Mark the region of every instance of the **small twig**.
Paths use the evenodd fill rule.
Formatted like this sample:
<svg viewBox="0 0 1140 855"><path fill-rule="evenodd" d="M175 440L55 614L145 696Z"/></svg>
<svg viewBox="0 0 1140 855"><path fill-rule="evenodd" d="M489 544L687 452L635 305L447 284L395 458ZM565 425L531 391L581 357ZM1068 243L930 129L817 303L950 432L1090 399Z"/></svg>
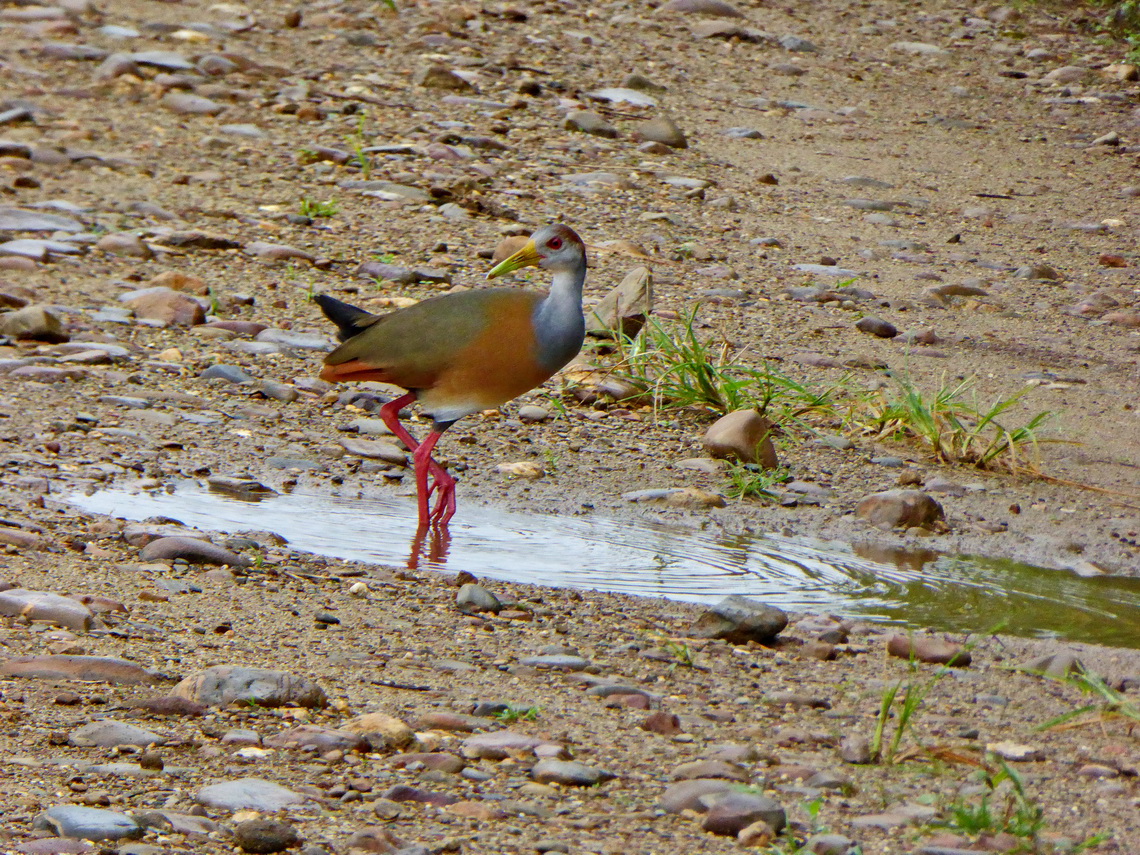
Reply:
<svg viewBox="0 0 1140 855"><path fill-rule="evenodd" d="M434 687L402 683L379 679L374 679L370 681L372 684L388 688L411 691L432 691Z"/></svg>

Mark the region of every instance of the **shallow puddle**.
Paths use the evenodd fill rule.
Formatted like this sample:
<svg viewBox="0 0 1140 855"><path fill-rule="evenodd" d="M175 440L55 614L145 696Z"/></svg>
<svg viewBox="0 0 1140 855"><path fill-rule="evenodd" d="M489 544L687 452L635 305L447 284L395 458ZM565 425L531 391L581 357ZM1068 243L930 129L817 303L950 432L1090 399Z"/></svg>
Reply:
<svg viewBox="0 0 1140 855"><path fill-rule="evenodd" d="M1049 636L1127 647L1140 647L1140 579L1113 577L1088 578L1004 560L946 556L930 551L841 544L773 535L726 538L659 524L597 517L521 514L465 504L451 526L449 543L417 542L414 504L404 497L374 500L293 492L249 501L214 492L188 481L171 493L109 489L68 499L84 510L137 521L160 515L209 532L271 531L284 537L296 550L371 563L419 566L533 584L602 590L709 603L729 594L743 594L786 609L830 613L919 627L982 633L1004 622L1004 632L1025 636Z"/></svg>

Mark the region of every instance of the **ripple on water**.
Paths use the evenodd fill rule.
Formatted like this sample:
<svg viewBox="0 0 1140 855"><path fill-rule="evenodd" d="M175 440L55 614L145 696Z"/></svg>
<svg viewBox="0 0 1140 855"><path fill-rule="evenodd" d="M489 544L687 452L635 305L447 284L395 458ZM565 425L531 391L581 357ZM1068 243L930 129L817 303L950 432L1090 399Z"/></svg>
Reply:
<svg viewBox="0 0 1140 855"><path fill-rule="evenodd" d="M849 545L776 535L721 536L645 521L516 513L468 505L453 523L446 554L419 559L418 566L546 586L582 588L709 603L731 594L747 595L788 610L820 612L943 630L987 632L1002 624L1002 631L1025 636L1049 636L1127 647L1140 647L1140 578L1084 577L1010 561L859 544ZM253 502L211 492L195 482L183 482L170 492L114 488L70 496L69 501L85 510L135 520L162 515L203 530L225 532L256 530L276 532L296 550L369 563L404 564L416 535L415 505L404 497L373 499L302 493L272 495Z"/></svg>

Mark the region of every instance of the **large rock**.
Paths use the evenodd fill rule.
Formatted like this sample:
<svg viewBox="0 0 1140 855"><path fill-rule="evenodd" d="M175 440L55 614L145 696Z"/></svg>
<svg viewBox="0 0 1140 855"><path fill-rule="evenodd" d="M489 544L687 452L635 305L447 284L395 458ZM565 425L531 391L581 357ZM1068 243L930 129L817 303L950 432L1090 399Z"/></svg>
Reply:
<svg viewBox="0 0 1140 855"><path fill-rule="evenodd" d="M205 312L199 301L186 294L163 287L148 289L124 301L140 319L157 320L167 325L190 326L204 323Z"/></svg>
<svg viewBox="0 0 1140 855"><path fill-rule="evenodd" d="M742 791L728 791L723 793L707 796L704 800L708 806L708 811L702 825L703 830L720 835L735 836L744 828L755 822L762 821L768 824L778 834L786 824L786 814L784 809L778 802L762 794Z"/></svg>
<svg viewBox="0 0 1140 855"><path fill-rule="evenodd" d="M407 724L398 718L382 713L367 713L344 723L338 731L364 739L376 750L401 749L411 745L415 740L415 734Z"/></svg>
<svg viewBox="0 0 1140 855"><path fill-rule="evenodd" d="M89 630L96 622L94 615L86 605L72 598L52 593L18 588L0 592L0 616L16 617L21 616L30 621L40 621L79 631Z"/></svg>
<svg viewBox="0 0 1140 855"><path fill-rule="evenodd" d="M61 837L89 840L114 840L126 838L130 839L142 837L145 830L130 817L124 814L112 811L73 805L62 805L51 808L35 817L32 824L34 830L49 831Z"/></svg>
<svg viewBox="0 0 1140 855"><path fill-rule="evenodd" d="M703 444L709 456L719 459L733 458L745 463L761 465L765 469L777 468L779 463L771 437L774 427L773 423L754 409L746 409L727 413L708 428L703 439Z"/></svg>
<svg viewBox="0 0 1140 855"><path fill-rule="evenodd" d="M544 759L535 764L531 771L531 776L540 783L556 783L566 786L593 786L616 777L614 773L578 762L553 759Z"/></svg>
<svg viewBox="0 0 1140 855"><path fill-rule="evenodd" d="M696 638L719 638L734 643L745 643L751 641L762 643L769 642L788 625L788 617L782 610L739 595L732 595L722 599L699 617L690 632Z"/></svg>
<svg viewBox="0 0 1140 855"><path fill-rule="evenodd" d="M18 310L0 314L0 335L21 340L34 340L58 343L67 341L68 337L63 331L61 322L58 316L44 306L30 306Z"/></svg>
<svg viewBox="0 0 1140 855"><path fill-rule="evenodd" d="M856 517L867 521L874 526L883 528L910 527L930 528L944 521L944 512L942 507L936 500L918 490L895 489L871 494L863 498L856 506L855 513Z"/></svg>
<svg viewBox="0 0 1140 855"><path fill-rule="evenodd" d="M248 559L222 547L196 537L173 536L175 537L162 537L147 543L139 553L139 558L143 561L175 560L180 559L196 564L214 564L235 567L249 567L252 562Z"/></svg>
<svg viewBox="0 0 1140 855"><path fill-rule="evenodd" d="M318 753L335 750L346 752L356 750L367 750L369 743L362 735L312 724L308 724L289 729L264 740L267 746L282 748L307 748L316 749Z"/></svg>
<svg viewBox="0 0 1140 855"><path fill-rule="evenodd" d="M668 787L660 799L661 808L670 813L681 813L686 810L703 811L707 808L703 801L708 795L723 793L729 791L732 786L730 781L723 779L694 779L677 782Z"/></svg>
<svg viewBox="0 0 1140 855"><path fill-rule="evenodd" d="M172 695L210 706L225 706L237 702L250 702L266 707L292 706L311 707L325 707L328 701L324 690L312 680L283 671L235 666L214 666L186 677L173 688Z"/></svg>
<svg viewBox="0 0 1140 855"><path fill-rule="evenodd" d="M8 659L0 663L0 676L6 676L106 682L116 684L151 684L160 682L165 678L132 662L115 658L77 655L41 655Z"/></svg>
<svg viewBox="0 0 1140 855"><path fill-rule="evenodd" d="M233 811L240 810L275 811L305 803L309 797L267 780L255 778L244 778L205 786L199 789L195 796L196 800L204 806Z"/></svg>
<svg viewBox="0 0 1140 855"><path fill-rule="evenodd" d="M603 297L587 316L587 325L591 336L602 338L613 338L617 332L631 338L640 332L653 308L652 274L648 267L640 266L628 272L620 284Z"/></svg>
<svg viewBox="0 0 1140 855"><path fill-rule="evenodd" d="M152 744L163 745L168 741L161 735L131 724L110 719L106 719L83 725L71 733L68 740L70 744L82 747L99 747L108 748L123 745L145 747Z"/></svg>

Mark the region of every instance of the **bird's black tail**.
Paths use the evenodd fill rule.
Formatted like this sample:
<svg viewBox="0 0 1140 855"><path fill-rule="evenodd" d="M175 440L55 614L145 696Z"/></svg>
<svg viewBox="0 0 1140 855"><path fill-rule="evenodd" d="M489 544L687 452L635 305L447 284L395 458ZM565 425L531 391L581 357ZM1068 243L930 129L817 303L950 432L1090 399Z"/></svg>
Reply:
<svg viewBox="0 0 1140 855"><path fill-rule="evenodd" d="M318 305L324 314L338 328L338 339L343 342L356 335L368 327L377 320L378 316L334 298L325 294L315 294L312 298Z"/></svg>

